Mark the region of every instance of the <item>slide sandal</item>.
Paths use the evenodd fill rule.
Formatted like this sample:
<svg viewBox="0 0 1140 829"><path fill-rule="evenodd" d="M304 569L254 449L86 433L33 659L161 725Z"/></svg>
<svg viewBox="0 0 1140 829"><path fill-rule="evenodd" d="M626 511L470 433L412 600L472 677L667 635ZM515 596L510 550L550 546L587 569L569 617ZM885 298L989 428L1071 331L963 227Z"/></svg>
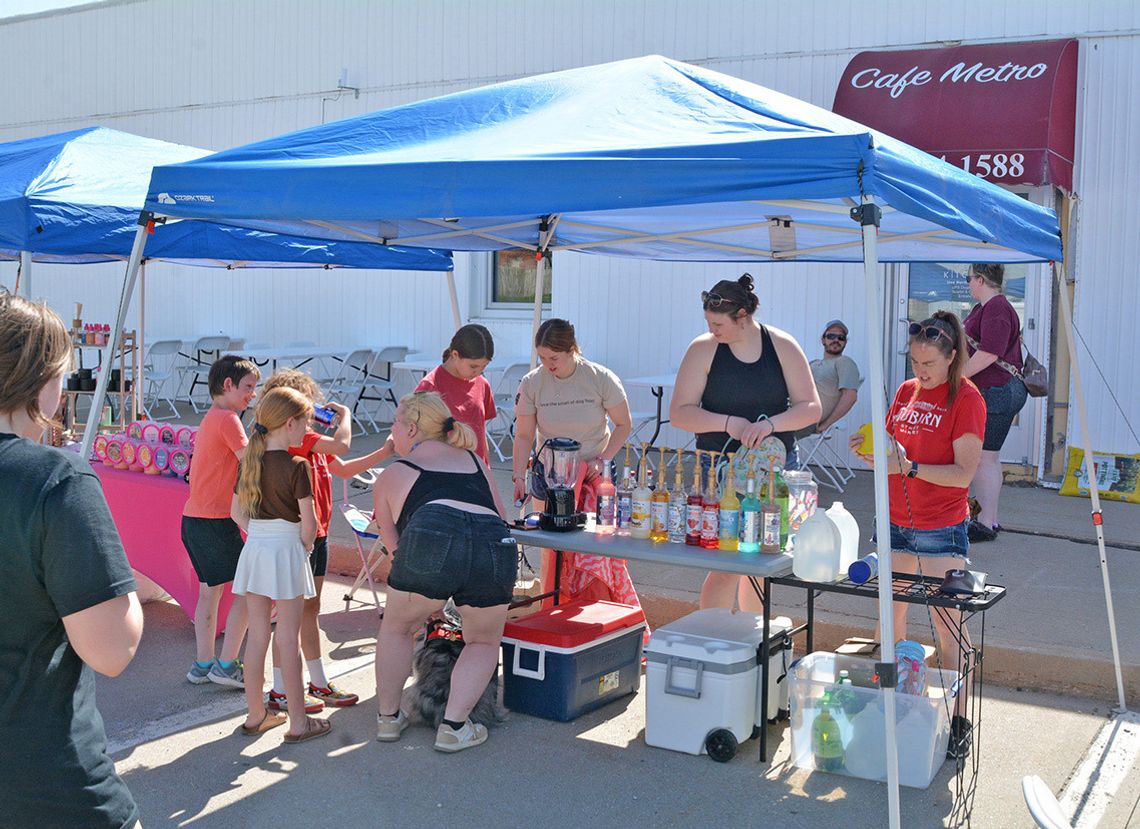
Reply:
<svg viewBox="0 0 1140 829"><path fill-rule="evenodd" d="M331 725L330 721L310 717L306 717L306 731L299 735L294 735L290 733L286 733L284 737L284 742L289 743L298 743L317 738L327 735L331 730Z"/></svg>
<svg viewBox="0 0 1140 829"><path fill-rule="evenodd" d="M281 725L287 722L287 716L283 714L274 713L267 710L263 718L256 726L250 727L242 724L239 732L245 736L257 736L271 729Z"/></svg>

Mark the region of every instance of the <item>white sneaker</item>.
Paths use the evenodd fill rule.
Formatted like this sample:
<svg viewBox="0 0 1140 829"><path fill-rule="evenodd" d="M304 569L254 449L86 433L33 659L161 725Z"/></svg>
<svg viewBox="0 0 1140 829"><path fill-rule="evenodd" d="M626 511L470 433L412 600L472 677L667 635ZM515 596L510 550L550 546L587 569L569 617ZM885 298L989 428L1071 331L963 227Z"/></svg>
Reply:
<svg viewBox="0 0 1140 829"><path fill-rule="evenodd" d="M444 723L439 726L434 748L440 752L453 753L479 745L487 740L488 732L485 726L467 720L461 729L456 730Z"/></svg>
<svg viewBox="0 0 1140 829"><path fill-rule="evenodd" d="M396 716L387 716L377 715L377 740L380 741L390 742L399 740L402 733L409 725L409 719L403 710L400 710Z"/></svg>

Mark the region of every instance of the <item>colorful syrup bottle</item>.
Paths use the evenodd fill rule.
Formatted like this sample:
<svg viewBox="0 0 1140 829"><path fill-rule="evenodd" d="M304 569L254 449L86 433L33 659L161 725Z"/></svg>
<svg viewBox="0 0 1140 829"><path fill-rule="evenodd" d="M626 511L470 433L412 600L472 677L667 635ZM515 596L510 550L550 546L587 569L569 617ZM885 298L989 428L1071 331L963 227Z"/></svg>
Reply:
<svg viewBox="0 0 1140 829"><path fill-rule="evenodd" d="M604 459L600 459L602 470L602 480L599 484L596 491L596 532L600 535L612 535L616 529L617 508L616 499L616 489L612 479L610 462Z"/></svg>
<svg viewBox="0 0 1140 829"><path fill-rule="evenodd" d="M741 503L735 490L735 476L734 453L728 453L728 472L726 476L725 491L719 506L719 549L727 551L737 551L739 543L739 523Z"/></svg>
<svg viewBox="0 0 1140 829"><path fill-rule="evenodd" d="M630 532L630 526L632 510L632 493L633 487L630 463L630 446L625 445L625 459L622 476L616 491L617 516L616 533L620 536L628 536Z"/></svg>
<svg viewBox="0 0 1140 829"><path fill-rule="evenodd" d="M668 542L673 543L684 543L686 539L686 528L687 494L684 487L683 474L682 449L676 449L677 454L674 485L669 494L668 529Z"/></svg>
<svg viewBox="0 0 1140 829"><path fill-rule="evenodd" d="M670 496L666 482L665 471L665 448L659 448L660 458L657 474L657 486L651 497L650 509L651 514L650 539L655 542L664 542L668 540L668 517Z"/></svg>
<svg viewBox="0 0 1140 829"><path fill-rule="evenodd" d="M688 492L686 502L686 520L685 543L689 546L701 546L701 535L703 504L702 477L701 479L703 450L696 450L696 464L694 470L692 487Z"/></svg>
<svg viewBox="0 0 1140 829"><path fill-rule="evenodd" d="M738 550L742 553L754 554L760 552L760 533L761 517L760 510L761 506L756 494L756 483L753 465L750 458L746 486L746 494L741 503Z"/></svg>
<svg viewBox="0 0 1140 829"><path fill-rule="evenodd" d="M646 475L647 458L643 450L639 464L638 483L631 495L632 503L630 526L630 537L638 539L646 539L650 538L651 522L651 498L653 493L648 487Z"/></svg>
<svg viewBox="0 0 1140 829"><path fill-rule="evenodd" d="M770 467L768 471L768 491L761 507L761 552L771 554L780 553L780 508L776 498L775 471Z"/></svg>
<svg viewBox="0 0 1140 829"><path fill-rule="evenodd" d="M711 450L708 454L710 461L707 482L702 504L701 546L705 548L714 549L719 548L719 509L720 503L717 484L716 464L718 453Z"/></svg>

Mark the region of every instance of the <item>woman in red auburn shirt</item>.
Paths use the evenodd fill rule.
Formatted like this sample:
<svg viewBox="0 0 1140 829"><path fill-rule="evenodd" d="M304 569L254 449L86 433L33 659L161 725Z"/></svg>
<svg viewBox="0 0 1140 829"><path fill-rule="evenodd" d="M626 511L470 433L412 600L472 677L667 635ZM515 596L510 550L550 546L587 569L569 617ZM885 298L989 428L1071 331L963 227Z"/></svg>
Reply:
<svg viewBox="0 0 1140 829"><path fill-rule="evenodd" d="M490 464L485 424L496 417L493 389L483 375L494 354L494 344L490 331L482 325L468 323L457 330L442 357L443 362L424 377L416 387L415 392L432 391L440 394L456 421L470 425L476 437L476 453L486 464Z"/></svg>
<svg viewBox="0 0 1140 829"><path fill-rule="evenodd" d="M888 451L892 570L942 578L947 570L964 568L969 564L967 528L970 520L967 491L978 465L986 422L986 405L976 386L962 375L968 352L963 326L955 315L938 311L931 319L911 324L909 350L914 377L901 385L887 415L886 431L892 438ZM962 627L955 611L932 614L942 667L957 669L961 656L955 631L961 628L963 646L970 647L968 631ZM953 719L949 757L964 756L969 747L970 722L957 714ZM907 604L896 601L894 605L895 640L906 638ZM850 444L857 453L863 436L855 435ZM874 465L872 456L860 454L869 465Z"/></svg>

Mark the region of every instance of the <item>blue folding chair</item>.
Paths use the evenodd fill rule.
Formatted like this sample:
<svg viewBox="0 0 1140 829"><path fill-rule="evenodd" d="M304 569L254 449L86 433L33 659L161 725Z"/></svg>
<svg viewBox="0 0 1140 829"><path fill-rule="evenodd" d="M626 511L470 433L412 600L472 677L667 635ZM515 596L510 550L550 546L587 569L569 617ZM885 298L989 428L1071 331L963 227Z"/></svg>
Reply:
<svg viewBox="0 0 1140 829"><path fill-rule="evenodd" d="M366 581L373 597L373 603L382 619L384 607L379 598L372 572L384 559L388 554L381 541L371 513L361 510L349 501L348 492L348 484L347 479L344 483L344 495L341 505L341 512L353 531L356 544L361 562L361 568L350 589L343 597L348 611L357 591ZM355 477L370 486L376 478L374 469Z"/></svg>

